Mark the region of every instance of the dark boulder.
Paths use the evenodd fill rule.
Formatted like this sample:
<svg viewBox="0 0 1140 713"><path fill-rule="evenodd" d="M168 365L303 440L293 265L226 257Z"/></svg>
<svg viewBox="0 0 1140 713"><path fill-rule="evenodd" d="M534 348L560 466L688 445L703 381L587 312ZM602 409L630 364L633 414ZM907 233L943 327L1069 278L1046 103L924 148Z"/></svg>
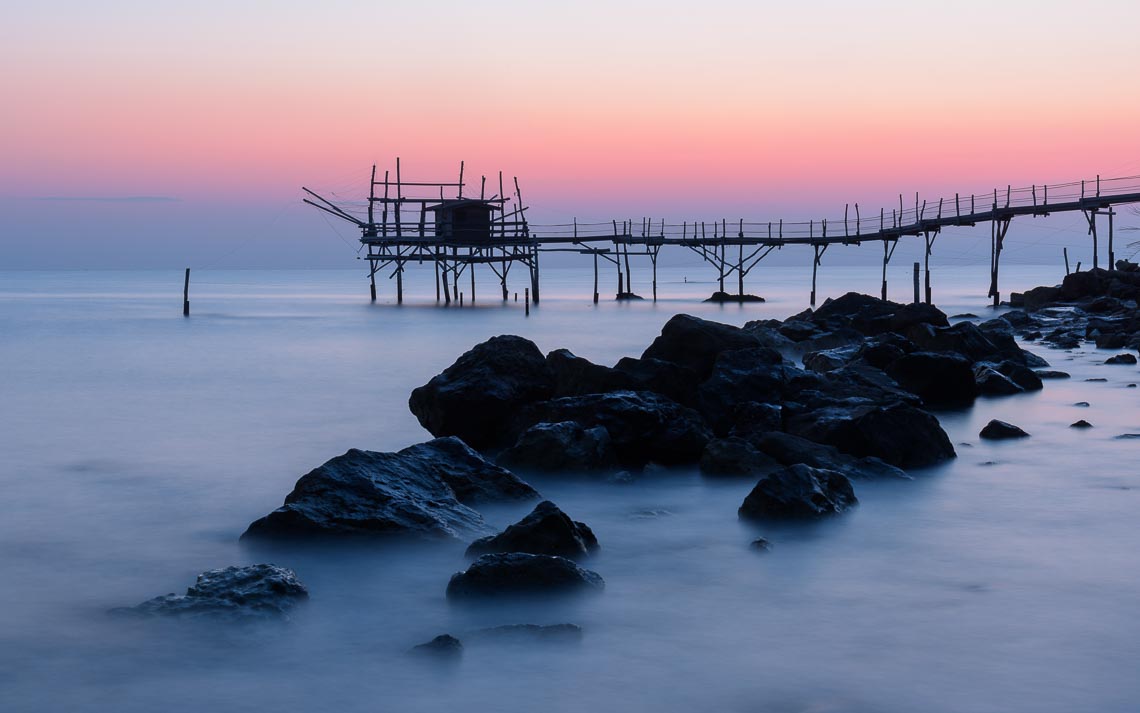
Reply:
<svg viewBox="0 0 1140 713"><path fill-rule="evenodd" d="M1004 361L997 365L996 370L1026 391L1037 391L1043 388L1041 377L1029 367L1013 361Z"/></svg>
<svg viewBox="0 0 1140 713"><path fill-rule="evenodd" d="M813 468L800 463L774 472L762 478L745 499L738 512L741 518L755 519L812 518L839 513L858 503L851 482L840 472Z"/></svg>
<svg viewBox="0 0 1140 713"><path fill-rule="evenodd" d="M499 534L478 539L469 546L466 553L469 557L493 553L519 552L546 555L555 555L572 559L583 558L596 551L599 547L596 537L586 524L574 521L550 501L543 501L530 513L519 522L511 525Z"/></svg>
<svg viewBox="0 0 1140 713"><path fill-rule="evenodd" d="M1077 428L1082 429L1091 428L1093 425L1086 420L1082 419L1075 422L1070 425L1071 428Z"/></svg>
<svg viewBox="0 0 1140 713"><path fill-rule="evenodd" d="M887 367L886 372L903 388L921 397L924 403L933 406L956 406L972 403L977 392L974 373L969 360L959 355L951 353L916 352L900 357Z"/></svg>
<svg viewBox="0 0 1140 713"><path fill-rule="evenodd" d="M898 403L882 406L872 404L858 403L849 405L841 404L800 413L788 422L789 431L813 441L834 446L842 452L857 456L873 456L897 467L905 469L928 466L956 456L953 446L935 417L927 412L909 405Z"/></svg>
<svg viewBox="0 0 1140 713"><path fill-rule="evenodd" d="M1067 372L1051 370L1037 370L1034 372L1040 379L1066 379L1071 378L1071 375Z"/></svg>
<svg viewBox="0 0 1140 713"><path fill-rule="evenodd" d="M586 591L601 591L604 587L604 581L598 573L582 568L569 559L557 556L520 553L485 554L469 566L467 570L454 574L449 581L446 592L450 599L468 599L503 595L556 594Z"/></svg>
<svg viewBox="0 0 1140 713"><path fill-rule="evenodd" d="M805 353L802 360L806 370L823 373L841 368L856 359L861 352L862 344L850 344L845 346Z"/></svg>
<svg viewBox="0 0 1140 713"><path fill-rule="evenodd" d="M643 353L643 358L656 358L690 368L701 378L708 377L719 354L725 351L759 346L757 339L747 332L737 327L701 319L690 315L680 314L671 318L664 326L661 333Z"/></svg>
<svg viewBox="0 0 1140 713"><path fill-rule="evenodd" d="M776 404L762 403L751 401L745 401L735 405L732 416L732 424L728 435L748 438L768 432L782 430L782 407Z"/></svg>
<svg viewBox="0 0 1140 713"><path fill-rule="evenodd" d="M952 352L962 355L972 362L983 361L1000 361L1003 356L1002 351L972 322L960 322L950 327L936 329L924 324L914 325L906 332L906 336L918 345L922 350L932 352Z"/></svg>
<svg viewBox="0 0 1140 713"><path fill-rule="evenodd" d="M713 303L734 303L757 302L765 302L765 299L759 296L745 293L743 294L731 294L721 291L715 291L710 297L704 300L704 302Z"/></svg>
<svg viewBox="0 0 1140 713"><path fill-rule="evenodd" d="M308 591L292 570L269 564L257 564L248 566L209 570L198 575L195 585L188 588L185 595L169 594L152 599L133 607L112 610L113 614L145 617L164 616L183 618L216 618L234 620L273 618L284 618L293 607L308 598Z"/></svg>
<svg viewBox="0 0 1140 713"><path fill-rule="evenodd" d="M745 324L743 329L756 338L760 346L776 349L787 349L796 345L793 340L780 333L779 329L783 324L777 320L765 320L761 321L752 321Z"/></svg>
<svg viewBox="0 0 1140 713"><path fill-rule="evenodd" d="M815 376L807 377L806 373L785 363L782 356L772 349L762 347L727 351L719 355L710 376L700 386L698 392L699 410L717 434L725 434L731 428L736 406L749 402L764 403L779 403L782 399L786 386L800 374L813 381Z"/></svg>
<svg viewBox="0 0 1140 713"><path fill-rule="evenodd" d="M1023 393L1024 389L1005 375L1001 373L988 364L981 363L974 369L974 374L978 391L981 395L990 396L1003 396Z"/></svg>
<svg viewBox="0 0 1140 713"><path fill-rule="evenodd" d="M875 457L856 457L842 453L834 447L818 443L788 433L772 432L751 440L752 445L761 452L769 456L782 465L788 466L801 463L818 469L840 471L850 478L865 479L911 479L904 471Z"/></svg>
<svg viewBox="0 0 1140 713"><path fill-rule="evenodd" d="M436 436L458 436L474 448L483 449L507 444L502 442L503 426L519 407L554 396L555 380L545 358L532 341L517 336L506 335L491 338L460 356L457 361L424 385L413 390L409 402L409 408L424 428Z"/></svg>
<svg viewBox="0 0 1140 713"><path fill-rule="evenodd" d="M776 328L779 334L795 343L803 342L821 333L822 330L813 322L801 319L797 319L793 317L786 320Z"/></svg>
<svg viewBox="0 0 1140 713"><path fill-rule="evenodd" d="M700 469L703 474L713 476L753 476L773 470L780 466L773 458L757 450L749 441L739 437L728 437L713 440L708 443L700 461Z"/></svg>
<svg viewBox="0 0 1140 713"><path fill-rule="evenodd" d="M629 390L651 391L662 395L680 404L687 406L695 406L697 401L697 386L700 380L696 373L690 368L659 359L624 357L613 368L628 377L630 384Z"/></svg>
<svg viewBox="0 0 1140 713"><path fill-rule="evenodd" d="M585 427L574 421L555 423L538 423L524 431L513 446L499 455L498 462L506 467L521 470L557 472L568 471L597 471L610 469L616 462L609 433L603 426Z"/></svg>
<svg viewBox="0 0 1140 713"><path fill-rule="evenodd" d="M462 655L463 646L460 640L448 634L442 634L425 643L414 646L409 653L418 656L427 656L444 659L453 659Z"/></svg>
<svg viewBox="0 0 1140 713"><path fill-rule="evenodd" d="M601 393L632 388L633 384L628 375L611 368L593 363L586 359L575 355L566 349L558 349L547 355L546 362L554 376L555 386L553 395L557 397L572 396L594 393Z"/></svg>
<svg viewBox="0 0 1140 713"><path fill-rule="evenodd" d="M523 428L542 422L553 423L573 421L587 428L602 426L609 432L615 456L622 464L628 466L641 466L651 461L667 465L696 463L712 435L699 414L658 394L647 392L618 391L609 393L562 398L531 405L520 414L519 421Z"/></svg>
<svg viewBox="0 0 1140 713"><path fill-rule="evenodd" d="M498 500L516 500L537 497L535 490L506 470L490 462L455 438L444 438L417 445L395 453L379 453L354 449L329 461L299 479L283 506L251 524L241 538L274 538L361 535L409 535L432 538L456 537L488 530L481 516L467 505Z"/></svg>
<svg viewBox="0 0 1140 713"><path fill-rule="evenodd" d="M750 548L755 551L762 553L770 552L772 548L772 543L765 538L761 537L754 540L750 543Z"/></svg>
<svg viewBox="0 0 1140 713"><path fill-rule="evenodd" d="M1002 421L993 419L980 431L979 436L984 439L996 440L1028 437L1030 434L1015 425Z"/></svg>
<svg viewBox="0 0 1140 713"><path fill-rule="evenodd" d="M1135 365L1137 362L1137 357L1129 353L1121 353L1108 359L1103 363L1113 365Z"/></svg>
<svg viewBox="0 0 1140 713"><path fill-rule="evenodd" d="M918 304L899 304L854 292L850 292L840 297L827 300L810 318L817 324L849 327L869 336L890 332L901 332L916 324L927 324L935 326L947 326L948 322L946 315L932 305Z"/></svg>

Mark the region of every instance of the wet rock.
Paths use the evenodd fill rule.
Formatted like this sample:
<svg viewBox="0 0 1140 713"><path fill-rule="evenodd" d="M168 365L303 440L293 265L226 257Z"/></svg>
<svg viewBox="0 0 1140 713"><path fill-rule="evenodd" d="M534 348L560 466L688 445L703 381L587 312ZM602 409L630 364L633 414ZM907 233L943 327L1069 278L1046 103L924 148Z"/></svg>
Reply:
<svg viewBox="0 0 1140 713"><path fill-rule="evenodd" d="M544 356L532 342L517 336L507 335L495 337L476 346L459 357L457 361L424 385L413 390L409 402L409 407L422 426L435 436L458 436L474 448L483 449L509 445L514 439L504 426L522 406L553 397L555 390L555 378Z"/></svg>
<svg viewBox="0 0 1140 713"><path fill-rule="evenodd" d="M712 435L700 415L696 411L680 405L661 395L649 392L618 391L609 393L562 398L527 406L519 417L519 422L524 428L542 422L553 423L573 421L586 428L601 426L609 433L614 453L621 465L639 467L651 461L667 465L696 463Z"/></svg>
<svg viewBox="0 0 1140 713"><path fill-rule="evenodd" d="M857 456L874 456L894 466L906 469L931 465L956 456L953 445L933 415L915 407L897 403L886 406L870 404L837 405L826 408L808 411L788 420L789 431L813 441L834 446L842 452Z"/></svg>
<svg viewBox="0 0 1140 713"><path fill-rule="evenodd" d="M483 534L488 529L480 514L467 506L484 502L537 498L535 490L506 470L492 463L455 438L440 438L389 454L354 449L329 461L299 479L283 506L251 524L241 538L303 538L323 536L375 536L406 535L430 538L461 537L471 533Z"/></svg>
<svg viewBox="0 0 1140 713"><path fill-rule="evenodd" d="M661 333L645 351L641 357L660 359L692 369L702 380L710 374L718 355L725 351L759 346L757 339L740 328L683 314L679 314L671 318L664 326Z"/></svg>
<svg viewBox="0 0 1140 713"><path fill-rule="evenodd" d="M1092 424L1085 420L1082 419L1070 424L1070 428L1076 428L1083 429L1092 427Z"/></svg>
<svg viewBox="0 0 1140 713"><path fill-rule="evenodd" d="M945 353L950 352L960 354L972 362L983 361L1000 361L1007 356L1011 356L995 345L979 327L971 322L960 322L950 327L936 329L924 324L914 325L904 334L924 351ZM1020 349L1017 354L1020 358Z"/></svg>
<svg viewBox="0 0 1140 713"><path fill-rule="evenodd" d="M786 386L797 376L806 373L784 363L783 357L777 352L768 348L759 347L748 349L726 351L718 356L711 374L700 386L698 392L698 409L717 434L726 434L733 424L733 416L738 406L748 402L777 404L781 401Z"/></svg>
<svg viewBox="0 0 1140 713"><path fill-rule="evenodd" d="M599 549L597 539L589 527L583 523L574 521L550 501L543 501L530 513L519 522L511 525L499 534L478 539L469 546L466 553L469 557L492 553L519 552L546 555L555 555L572 559L583 559Z"/></svg>
<svg viewBox="0 0 1140 713"><path fill-rule="evenodd" d="M745 324L743 329L757 339L759 346L771 348L779 350L793 347L796 342L780 333L779 328L783 324L776 320L766 320L764 321L752 321Z"/></svg>
<svg viewBox="0 0 1140 713"><path fill-rule="evenodd" d="M975 384L975 374L968 359L957 354L925 352L916 352L899 357L885 371L904 389L918 395L929 406L954 406L972 403L979 387Z"/></svg>
<svg viewBox="0 0 1140 713"><path fill-rule="evenodd" d="M632 388L633 382L627 374L602 365L595 364L586 359L575 355L566 349L559 349L547 354L546 363L555 377L554 397L574 396L593 393L601 393Z"/></svg>
<svg viewBox="0 0 1140 713"><path fill-rule="evenodd" d="M631 385L629 389L655 392L683 405L693 407L697 401L697 384L701 381L692 369L659 359L649 358L636 359L625 356L614 366L615 370L624 374L629 378Z"/></svg>
<svg viewBox="0 0 1140 713"><path fill-rule="evenodd" d="M1120 440L1131 440L1140 439L1140 433L1126 433L1115 436L1114 438Z"/></svg>
<svg viewBox="0 0 1140 713"><path fill-rule="evenodd" d="M1090 403L1086 401L1082 401L1078 402L1074 402L1072 405L1076 407L1087 408L1090 406Z"/></svg>
<svg viewBox="0 0 1140 713"><path fill-rule="evenodd" d="M1103 363L1113 365L1135 365L1137 362L1137 357L1129 353L1121 353L1108 359Z"/></svg>
<svg viewBox="0 0 1140 713"><path fill-rule="evenodd" d="M470 565L467 570L454 574L449 581L446 592L450 599L467 599L505 595L554 594L588 591L601 591L604 587L604 581L598 573L582 568L569 559L557 556L520 553L485 554Z"/></svg>
<svg viewBox="0 0 1140 713"><path fill-rule="evenodd" d="M745 499L739 510L739 517L750 519L813 518L841 512L858 503L850 482L841 472L812 468L801 463L777 471L762 478Z"/></svg>
<svg viewBox="0 0 1140 713"><path fill-rule="evenodd" d="M462 656L463 646L460 640L448 634L442 634L425 643L414 646L409 653L419 656L427 656L445 659L453 659Z"/></svg>
<svg viewBox="0 0 1140 713"><path fill-rule="evenodd" d="M233 620L284 618L291 609L308 598L308 591L292 570L269 564L258 564L248 566L209 570L198 575L196 583L187 590L185 595L169 594L151 599L134 607L114 609L112 614L144 617L165 616L181 618L215 618Z"/></svg>
<svg viewBox="0 0 1140 713"><path fill-rule="evenodd" d="M854 292L850 292L840 297L826 300L811 316L811 320L818 325L826 325L830 327L848 327L868 336L889 332L903 332L914 325L921 324L936 326L948 326L946 315L932 305L918 304L899 304Z"/></svg>
<svg viewBox="0 0 1140 713"><path fill-rule="evenodd" d="M765 302L764 298L750 294L731 294L720 291L716 291L708 298L703 302L712 303L736 303Z"/></svg>
<svg viewBox="0 0 1140 713"><path fill-rule="evenodd" d="M750 543L750 548L757 552L766 553L771 551L772 547L772 543L768 540L764 538L757 538Z"/></svg>
<svg viewBox="0 0 1140 713"><path fill-rule="evenodd" d="M1023 438L1031 435L1020 428L1010 423L994 419L992 420L980 431L979 436L984 439L996 440L1005 439Z"/></svg>
<svg viewBox="0 0 1140 713"><path fill-rule="evenodd" d="M589 472L610 469L616 462L609 433L603 426L585 427L573 421L566 421L557 423L538 423L523 432L516 443L500 455L499 462L506 467L521 470L556 472Z"/></svg>
<svg viewBox="0 0 1140 713"><path fill-rule="evenodd" d="M1042 379L1065 379L1072 378L1070 374L1066 372L1053 370L1035 370L1035 374Z"/></svg>
<svg viewBox="0 0 1140 713"><path fill-rule="evenodd" d="M703 474L713 476L754 476L778 468L779 464L771 457L759 451L743 438L737 437L728 437L710 441L707 445L700 461L700 469Z"/></svg>
<svg viewBox="0 0 1140 713"><path fill-rule="evenodd" d="M615 301L639 301L644 299L644 297L632 292L618 292L615 296Z"/></svg>
<svg viewBox="0 0 1140 713"><path fill-rule="evenodd" d="M911 479L904 471L874 457L856 457L842 453L834 447L813 442L791 434L778 432L771 432L751 440L756 449L772 458L781 465L788 466L802 463L814 468L842 472L850 478L865 479Z"/></svg>
<svg viewBox="0 0 1140 713"><path fill-rule="evenodd" d="M985 363L976 366L974 373L978 391L981 395L990 396L1002 396L1023 393L1024 389L1015 383L1011 379Z"/></svg>
<svg viewBox="0 0 1140 713"><path fill-rule="evenodd" d="M776 404L760 403L753 401L746 401L735 405L729 435L748 438L769 432L782 430L782 407Z"/></svg>
<svg viewBox="0 0 1140 713"><path fill-rule="evenodd" d="M1041 377L1028 366L1012 361L1006 360L996 366L997 371L1008 378L1014 383L1026 391L1037 391L1043 388Z"/></svg>
<svg viewBox="0 0 1140 713"><path fill-rule="evenodd" d="M853 344L831 349L808 352L803 357L803 363L805 368L811 371L823 373L841 368L855 359L860 351L862 344Z"/></svg>
<svg viewBox="0 0 1140 713"><path fill-rule="evenodd" d="M783 336L792 341L798 343L809 339L821 332L820 328L810 321L789 318L777 327L778 332Z"/></svg>
<svg viewBox="0 0 1140 713"><path fill-rule="evenodd" d="M1096 383L1102 383L1107 382L1107 378L1100 377L1102 378L1089 378L1085 379L1085 382Z"/></svg>

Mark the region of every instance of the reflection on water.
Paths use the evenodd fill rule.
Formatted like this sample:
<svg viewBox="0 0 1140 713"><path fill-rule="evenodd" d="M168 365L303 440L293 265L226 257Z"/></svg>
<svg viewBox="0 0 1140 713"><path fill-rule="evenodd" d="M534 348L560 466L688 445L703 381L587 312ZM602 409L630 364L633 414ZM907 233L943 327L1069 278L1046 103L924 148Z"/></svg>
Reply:
<svg viewBox="0 0 1140 713"><path fill-rule="evenodd" d="M606 363L643 350L671 313L686 311L735 323L802 310L803 274L770 270L766 305L720 306L695 303L712 285L684 284L682 271L663 270L660 303L591 305L584 272L547 270L543 304L526 320L519 305L488 302L473 309L438 309L420 292L404 307L366 304L359 273L205 273L192 285L193 318L180 318L180 273L0 273L0 436L4 513L0 520L0 688L5 710L310 710L1011 711L1135 710L1140 633L1135 518L1140 481L1134 466L1138 441L1115 437L1140 431L1135 366L1105 366L1097 350L1041 353L1072 377L1035 394L979 402L972 410L940 414L960 457L909 482L855 483L862 504L842 517L812 525L759 526L738 521L735 510L753 483L705 481L692 471L667 472L630 485L532 477L539 491L595 530L603 549L588 565L607 579L603 596L491 606L450 606L443 596L447 578L464 565L463 545L250 549L236 542L247 523L278 505L300 474L351 447L393 450L426 437L406 408L407 393L481 339L508 331ZM241 627L109 619L104 610L184 588L205 568L269 560L295 569L313 594L289 625ZM508 623L581 624L581 642L544 645L474 636L481 629ZM946 312L988 314L978 273L947 273L938 282ZM450 666L404 655L408 648L446 631L466 641L462 661ZM1027 442L982 442L976 433L991 417L1017 423L1033 435ZM875 271L833 269L834 283L877 291ZM1057 279L1052 273L1002 268L1014 289ZM497 526L518 519L529 505L486 511ZM771 553L757 553L748 544L759 535L773 541ZM1093 429L1067 427L1083 417Z"/></svg>

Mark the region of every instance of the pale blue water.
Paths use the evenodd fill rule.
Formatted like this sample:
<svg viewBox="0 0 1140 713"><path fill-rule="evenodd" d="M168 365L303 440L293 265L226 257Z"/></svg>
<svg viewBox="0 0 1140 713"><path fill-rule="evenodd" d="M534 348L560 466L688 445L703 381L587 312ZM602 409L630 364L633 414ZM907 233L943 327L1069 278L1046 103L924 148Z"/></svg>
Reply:
<svg viewBox="0 0 1140 713"><path fill-rule="evenodd" d="M1140 475L1134 466L1140 443L1112 437L1140 429L1136 367L1100 365L1108 352L1040 352L1075 378L1031 395L979 402L973 410L940 416L961 457L910 482L856 483L860 507L818 526L757 527L738 522L735 511L752 482L710 483L685 470L624 486L535 479L535 486L597 532L604 551L590 566L606 577L606 593L591 600L472 610L449 606L443 595L448 575L464 566L460 545L421 549L375 547L263 552L236 543L247 523L277 506L300 474L351 447L393 450L428 437L405 407L408 393L478 341L499 333L522 333L547 350L564 346L603 364L642 351L668 317L680 310L732 323L796 312L807 306L806 270L758 270L747 288L771 299L767 304L721 307L697 302L714 288L703 269L663 269L658 303L623 304L590 302L590 271L545 269L543 303L525 318L521 303L499 304L489 274L482 274L476 308L437 308L430 272L409 276L409 305L395 307L387 280L374 307L360 271L194 273L191 319L182 319L180 272L0 273L0 573L0 708L5 711L304 710L356 711L711 710L738 711L1129 711L1137 709ZM295 568L313 594L291 624L237 632L222 626L123 622L103 612L188 586L202 569L267 560ZM564 622L585 627L582 645L563 648L471 644L458 666L439 668L403 656L407 648L446 631L460 636L483 625ZM935 298L947 312L987 314L985 266L937 273ZM821 297L853 289L878 293L876 269L831 268L821 278ZM1014 421L1034 435L1025 442L985 444L975 434L992 417ZM1056 268L1003 267L1003 291L1058 281ZM910 269L892 272L892 298L909 298ZM776 545L761 557L747 547L761 533ZM516 519L526 507L489 513L498 525ZM1080 417L1096 425L1085 433L1066 427ZM641 274L633 289L649 294Z"/></svg>

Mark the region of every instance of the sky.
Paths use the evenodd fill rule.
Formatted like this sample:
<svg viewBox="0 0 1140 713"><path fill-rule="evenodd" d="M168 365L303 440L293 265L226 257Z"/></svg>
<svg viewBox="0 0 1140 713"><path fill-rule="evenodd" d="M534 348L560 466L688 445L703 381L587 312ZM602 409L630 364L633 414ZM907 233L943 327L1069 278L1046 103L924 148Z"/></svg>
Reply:
<svg viewBox="0 0 1140 713"><path fill-rule="evenodd" d="M288 2L8 2L0 16L0 268L352 267L357 237L349 225L335 225L301 202L301 185L347 200L364 196L372 164L391 169L400 155L406 179L452 180L464 160L468 176L518 176L535 223L648 216L673 220L838 218L848 202L876 209L897 204L899 194L937 196L1140 172L1140 4L1134 0L958 2L634 2ZM1014 224L1009 240L1023 240L1020 260L1051 260L1084 219L1072 216Z"/></svg>

